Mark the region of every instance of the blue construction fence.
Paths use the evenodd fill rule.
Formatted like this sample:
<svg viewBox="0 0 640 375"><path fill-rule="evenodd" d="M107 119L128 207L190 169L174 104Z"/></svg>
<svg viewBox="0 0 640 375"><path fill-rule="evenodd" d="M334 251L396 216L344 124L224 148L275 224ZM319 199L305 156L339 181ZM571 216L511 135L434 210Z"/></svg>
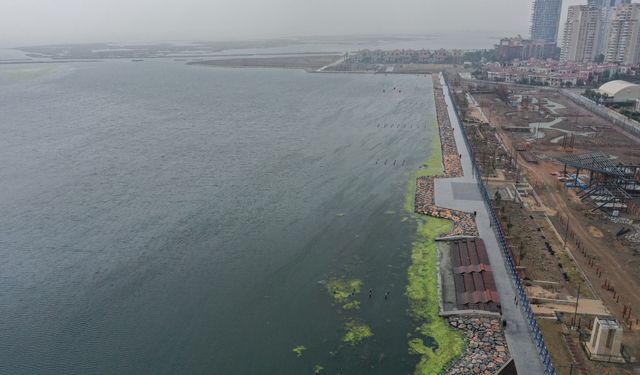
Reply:
<svg viewBox="0 0 640 375"><path fill-rule="evenodd" d="M544 342L542 335L527 297L523 283L517 272L509 247L495 212L493 205L492 200L487 191L481 176L480 170L476 162L474 151L469 142L467 135L466 130L460 117L460 111L454 99L454 95L445 76L445 83L454 108L454 112L463 134L466 147L470 155L474 175L478 176L477 181L485 203L488 209L493 229L498 239L499 245L503 254L503 258L514 282L516 291L520 302L520 306L527 319L530 334L531 334L538 349L539 355L545 369L545 373L549 375L557 375L551 360L550 354Z"/></svg>

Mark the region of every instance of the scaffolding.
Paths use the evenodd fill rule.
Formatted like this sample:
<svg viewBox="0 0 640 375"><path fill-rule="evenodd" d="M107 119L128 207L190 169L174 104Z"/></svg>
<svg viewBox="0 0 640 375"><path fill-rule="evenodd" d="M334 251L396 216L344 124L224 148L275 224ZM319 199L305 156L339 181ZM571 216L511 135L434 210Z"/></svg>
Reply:
<svg viewBox="0 0 640 375"><path fill-rule="evenodd" d="M635 207L633 196L640 196L640 165L617 163L612 160L609 155L599 152L589 153L559 157L558 161L564 164L564 171L566 176L568 167L575 168L575 175L572 175L573 182L567 186L582 187L582 191L578 192L577 196L593 211L599 210L606 211L620 211L629 212L629 206ZM589 178L587 184L580 180L580 171L589 173Z"/></svg>

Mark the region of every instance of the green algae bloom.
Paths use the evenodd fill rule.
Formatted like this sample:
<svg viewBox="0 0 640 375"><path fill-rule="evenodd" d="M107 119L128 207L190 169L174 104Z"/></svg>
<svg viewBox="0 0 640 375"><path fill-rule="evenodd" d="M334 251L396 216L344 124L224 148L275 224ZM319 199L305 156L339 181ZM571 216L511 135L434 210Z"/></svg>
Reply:
<svg viewBox="0 0 640 375"><path fill-rule="evenodd" d="M356 310L360 308L360 302L358 301L352 301L343 305L342 308L345 310Z"/></svg>
<svg viewBox="0 0 640 375"><path fill-rule="evenodd" d="M434 176L443 174L444 170L442 159L442 154L440 140L439 136L436 136L439 131L437 122L434 120L433 125L434 135L432 139L431 149L431 153L428 159L417 172L416 171L410 180L407 187L407 192L405 196L405 201L404 208L407 213L414 214L414 204L416 188L416 179L420 177Z"/></svg>
<svg viewBox="0 0 640 375"><path fill-rule="evenodd" d="M295 354L296 352L297 357L301 357L306 349L308 349L304 346L301 345L296 347L292 350Z"/></svg>
<svg viewBox="0 0 640 375"><path fill-rule="evenodd" d="M349 279L349 280L337 278L329 279L325 284L326 288L330 295L333 296L335 302L342 304L347 304L351 302L351 297L353 297L359 293L361 289L363 282L357 279Z"/></svg>
<svg viewBox="0 0 640 375"><path fill-rule="evenodd" d="M373 332L369 326L352 320L346 323L344 327L346 332L342 340L350 345L354 346L360 343L369 337L373 336Z"/></svg>
<svg viewBox="0 0 640 375"><path fill-rule="evenodd" d="M414 375L440 375L450 363L461 355L465 347L465 342L460 332L452 328L439 314L439 304L438 277L439 271L437 250L435 238L451 231L452 225L451 221L430 217L419 216L416 242L412 244L411 263L408 272L408 284L406 288L406 295L409 299L411 315L421 324L416 331L423 337L431 337L436 344L433 348L425 346L423 338L413 338L408 343L409 354L421 356ZM433 136L432 154L421 170L416 173L410 184L405 201L405 209L410 212L414 212L414 206L416 178L424 176L438 175L443 173L441 149L439 137ZM437 132L437 122L435 126Z"/></svg>
<svg viewBox="0 0 640 375"><path fill-rule="evenodd" d="M314 375L320 374L324 369L324 367L320 365L315 365L314 370Z"/></svg>
<svg viewBox="0 0 640 375"><path fill-rule="evenodd" d="M431 349L424 344L423 340L418 338L415 338L409 341L409 354L414 355L430 355L431 352L432 354L432 349Z"/></svg>

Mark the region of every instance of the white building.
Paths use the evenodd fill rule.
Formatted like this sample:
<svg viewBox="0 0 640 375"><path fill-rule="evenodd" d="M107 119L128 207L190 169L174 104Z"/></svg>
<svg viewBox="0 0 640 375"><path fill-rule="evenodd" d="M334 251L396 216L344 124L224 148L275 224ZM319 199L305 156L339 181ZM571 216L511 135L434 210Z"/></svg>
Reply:
<svg viewBox="0 0 640 375"><path fill-rule="evenodd" d="M615 320L609 319L603 319L595 318L590 341L586 343L585 348L590 359L598 361L625 363L625 361L621 354L621 345L623 330Z"/></svg>
<svg viewBox="0 0 640 375"><path fill-rule="evenodd" d="M597 90L601 93L606 95L614 102L634 102L638 99L640 99L640 85L634 84L626 81L618 80L614 80L616 81L611 81L604 84Z"/></svg>
<svg viewBox="0 0 640 375"><path fill-rule="evenodd" d="M601 9L593 6L581 5L577 5L568 7L567 20L565 24L561 55L561 60L565 62L582 62L593 61L597 57L600 41L601 17L602 13Z"/></svg>

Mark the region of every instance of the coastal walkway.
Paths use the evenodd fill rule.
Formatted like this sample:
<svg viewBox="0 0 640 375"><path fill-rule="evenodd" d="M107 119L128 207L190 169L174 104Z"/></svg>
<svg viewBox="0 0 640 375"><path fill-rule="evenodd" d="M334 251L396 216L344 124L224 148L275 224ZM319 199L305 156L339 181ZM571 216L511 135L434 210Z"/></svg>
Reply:
<svg viewBox="0 0 640 375"><path fill-rule="evenodd" d="M517 367L518 375L540 375L545 374L544 367L539 355L539 351L529 331L527 320L521 309L515 303L515 288L511 275L508 271L494 231L491 227L489 212L483 200L478 184L480 177L474 174L470 155L465 146L466 142L449 94L447 84L441 74L440 79L444 90L446 103L458 150L461 155L461 160L463 171L463 177L451 178L440 178L435 180L435 204L441 207L468 212L477 212L476 221L479 232L479 237L485 242L500 299L503 317L507 322L505 333L509 349Z"/></svg>

